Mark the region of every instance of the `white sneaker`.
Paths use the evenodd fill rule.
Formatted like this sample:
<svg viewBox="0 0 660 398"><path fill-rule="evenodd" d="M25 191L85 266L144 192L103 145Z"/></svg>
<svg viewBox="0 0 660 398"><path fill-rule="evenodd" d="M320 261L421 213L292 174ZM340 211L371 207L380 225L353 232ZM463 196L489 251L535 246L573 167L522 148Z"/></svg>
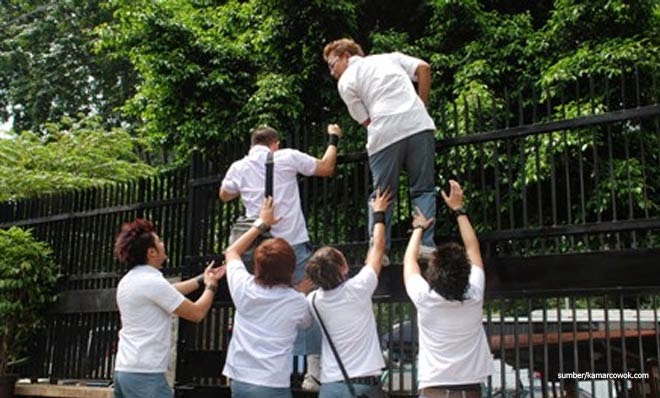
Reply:
<svg viewBox="0 0 660 398"><path fill-rule="evenodd" d="M318 392L320 388L320 355L307 355L306 361L307 365L307 372L304 377L303 381L301 385L302 389L307 391Z"/></svg>

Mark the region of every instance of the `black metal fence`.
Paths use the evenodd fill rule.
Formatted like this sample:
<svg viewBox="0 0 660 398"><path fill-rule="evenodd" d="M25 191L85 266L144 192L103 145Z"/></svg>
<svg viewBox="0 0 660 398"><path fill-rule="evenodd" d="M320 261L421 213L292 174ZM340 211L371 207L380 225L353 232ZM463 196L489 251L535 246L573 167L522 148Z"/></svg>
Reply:
<svg viewBox="0 0 660 398"><path fill-rule="evenodd" d="M434 115L438 121L437 172L439 189L454 177L465 187L471 218L479 234L486 260L488 299L483 319L494 356L495 375L488 382L487 396L527 396L560 397L575 386L570 379L559 378L565 372L657 372L659 349L658 297L660 290L660 113L654 74L631 69L613 78L584 77L560 88L537 90L532 86L501 94L464 95L442 105ZM29 377L110 379L119 324L113 289L123 272L112 259L112 240L121 223L138 216L149 218L158 224L171 260L166 275L188 277L199 272L207 260L218 256L225 244L231 223L242 211L237 201L224 206L217 198L217 190L228 164L248 151L246 143L232 143L213 154L195 153L188 169L130 183L59 194L0 205L0 228L15 225L32 228L38 237L52 243L61 271L60 300L48 317L46 332L35 343L31 362L21 370ZM302 201L313 244L341 246L356 270L362 264L368 240L366 204L371 182L365 153L342 153L333 179L305 178L300 180ZM233 310L227 290L223 289L206 321L198 325L179 322L176 375L178 396L217 396L226 393L226 380L219 376L230 335ZM385 269L373 304L387 360L384 384L393 395L410 396L416 389L416 335L414 310L403 292L399 265ZM657 380L589 380L575 385L597 396L638 396L658 390ZM391 259L400 259L410 220L410 204L404 176L395 210ZM322 132L311 126L287 135L287 143L306 152L322 153ZM438 203L436 241L455 239L456 230L440 199ZM303 361L295 361L294 385L300 381Z"/></svg>

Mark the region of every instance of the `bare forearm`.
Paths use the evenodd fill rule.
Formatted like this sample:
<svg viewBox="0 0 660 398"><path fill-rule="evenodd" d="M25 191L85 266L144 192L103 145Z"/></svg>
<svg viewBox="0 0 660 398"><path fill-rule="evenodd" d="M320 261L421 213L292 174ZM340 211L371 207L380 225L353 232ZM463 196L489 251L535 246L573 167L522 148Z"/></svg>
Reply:
<svg viewBox="0 0 660 398"><path fill-rule="evenodd" d="M225 254L227 261L231 261L232 260L240 257L250 246L255 239L261 234L260 230L254 227L251 227L242 235L230 246L226 249Z"/></svg>
<svg viewBox="0 0 660 398"><path fill-rule="evenodd" d="M418 85L418 95L425 105L428 105L428 99L430 91L431 83L431 72L430 65L424 62L417 67L416 73Z"/></svg>
<svg viewBox="0 0 660 398"><path fill-rule="evenodd" d="M373 246L370 248L367 260L367 264L371 265L373 267L377 274L379 274L382 268L382 261L386 246L385 237L385 224L381 222L374 224L374 229L373 240L374 238Z"/></svg>
<svg viewBox="0 0 660 398"><path fill-rule="evenodd" d="M198 289L200 286L199 282L196 277L194 277L187 280L175 283L173 285L178 291L184 295L187 295Z"/></svg>
<svg viewBox="0 0 660 398"><path fill-rule="evenodd" d="M336 164L337 154L337 147L334 145L328 145L328 146L323 156L319 161L317 166L316 175L319 176L331 176L334 172Z"/></svg>
<svg viewBox="0 0 660 398"><path fill-rule="evenodd" d="M419 228L415 228L413 231L406 250L403 263L404 263L404 282L408 280L409 277L415 274L420 274L421 272L419 265L417 260L419 256L419 248L421 243L421 239L423 234L423 229Z"/></svg>

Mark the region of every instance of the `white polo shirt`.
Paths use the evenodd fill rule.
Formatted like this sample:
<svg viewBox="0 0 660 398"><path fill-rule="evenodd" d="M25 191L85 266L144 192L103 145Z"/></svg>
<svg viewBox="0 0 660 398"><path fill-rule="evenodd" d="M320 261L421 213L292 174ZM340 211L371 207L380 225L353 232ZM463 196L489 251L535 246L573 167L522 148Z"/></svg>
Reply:
<svg viewBox="0 0 660 398"><path fill-rule="evenodd" d="M447 300L430 288L428 282L419 274L410 277L406 284L406 291L417 309L419 329L419 389L439 385L448 385L482 383L492 372L493 361L482 322L483 299L485 284L485 275L482 268L472 265L466 298L463 302Z"/></svg>
<svg viewBox="0 0 660 398"><path fill-rule="evenodd" d="M148 265L134 266L120 281L117 288L117 300L122 326L119 332L119 339L115 369L117 371L144 373L163 373L167 371L171 350L171 335L173 315L173 311L182 304L185 298L174 286L165 279L160 270Z"/></svg>
<svg viewBox="0 0 660 398"><path fill-rule="evenodd" d="M271 227L271 234L276 237L281 237L293 245L309 241L306 225L301 206L297 175L311 176L315 174L317 165L316 158L294 149L281 149L274 152L273 185L273 191L275 207L275 217L282 219ZM230 194L240 194L242 202L246 210L246 217L258 217L264 198L265 176L265 164L269 148L263 145L255 145L250 150L247 156L233 163L227 172L222 182L221 189Z"/></svg>
<svg viewBox="0 0 660 398"><path fill-rule="evenodd" d="M435 130L435 125L414 88L412 81L416 81L415 70L422 61L416 58L395 52L364 57L355 55L349 58L348 66L338 81L338 91L353 119L360 123L370 119L367 129L368 134L366 148L369 156L388 146L417 133L427 130Z"/></svg>
<svg viewBox="0 0 660 398"><path fill-rule="evenodd" d="M371 266L364 266L358 274L346 281L336 288L328 291L319 289L309 294L307 298L312 314L316 317L312 304L312 298L316 295L315 303L350 378L381 375L381 369L385 366L379 340L372 305L372 296L378 284L378 276ZM343 377L334 355L324 334L322 334L321 371L321 383L341 381Z"/></svg>
<svg viewBox="0 0 660 398"><path fill-rule="evenodd" d="M235 260L227 263L227 281L236 310L230 343L223 373L227 377L238 381L267 387L286 388L290 386L290 375L292 371L292 353L298 327L307 327L311 325L312 319L304 295L290 287L277 286L267 287L257 284L253 275L249 274L241 260Z"/></svg>

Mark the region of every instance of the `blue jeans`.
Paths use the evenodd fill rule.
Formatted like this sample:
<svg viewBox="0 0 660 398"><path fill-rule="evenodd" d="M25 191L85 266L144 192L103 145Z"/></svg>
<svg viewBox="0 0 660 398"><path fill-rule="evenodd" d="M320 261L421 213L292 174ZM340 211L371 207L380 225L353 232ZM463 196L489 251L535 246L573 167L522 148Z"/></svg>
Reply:
<svg viewBox="0 0 660 398"><path fill-rule="evenodd" d="M114 398L173 398L173 391L168 384L164 373L145 373L123 372L114 371Z"/></svg>
<svg viewBox="0 0 660 398"><path fill-rule="evenodd" d="M231 393L231 397L234 398L291 398L292 396L290 388L281 388L260 386L248 383L232 380L230 381Z"/></svg>
<svg viewBox="0 0 660 398"><path fill-rule="evenodd" d="M319 398L353 398L347 385L343 382L337 382L323 383L320 387ZM381 388L381 386L377 386L361 384L353 384L356 394L359 395L368 391L375 388Z"/></svg>
<svg viewBox="0 0 660 398"><path fill-rule="evenodd" d="M410 186L410 191L413 207L418 207L428 220L436 216L436 196L434 179L435 173L435 134L433 130L426 130L399 141L370 156L369 163L373 179L374 192L370 195L370 200L374 198L376 188L384 189L389 188L393 195L393 199L386 213L386 247L389 251L391 244L391 226L392 210L397 198L399 178L403 165L407 169ZM435 247L434 239L434 224L424 232L421 245ZM373 210L369 205L369 231L371 244L373 241Z"/></svg>
<svg viewBox="0 0 660 398"><path fill-rule="evenodd" d="M321 332L320 327L314 318L311 326L306 329L298 328L298 334L294 344L293 355L320 354L321 348ZM300 282L305 277L305 267L312 254L312 245L308 242L293 245L294 252L296 256L296 268L294 272L293 281L294 285Z"/></svg>

